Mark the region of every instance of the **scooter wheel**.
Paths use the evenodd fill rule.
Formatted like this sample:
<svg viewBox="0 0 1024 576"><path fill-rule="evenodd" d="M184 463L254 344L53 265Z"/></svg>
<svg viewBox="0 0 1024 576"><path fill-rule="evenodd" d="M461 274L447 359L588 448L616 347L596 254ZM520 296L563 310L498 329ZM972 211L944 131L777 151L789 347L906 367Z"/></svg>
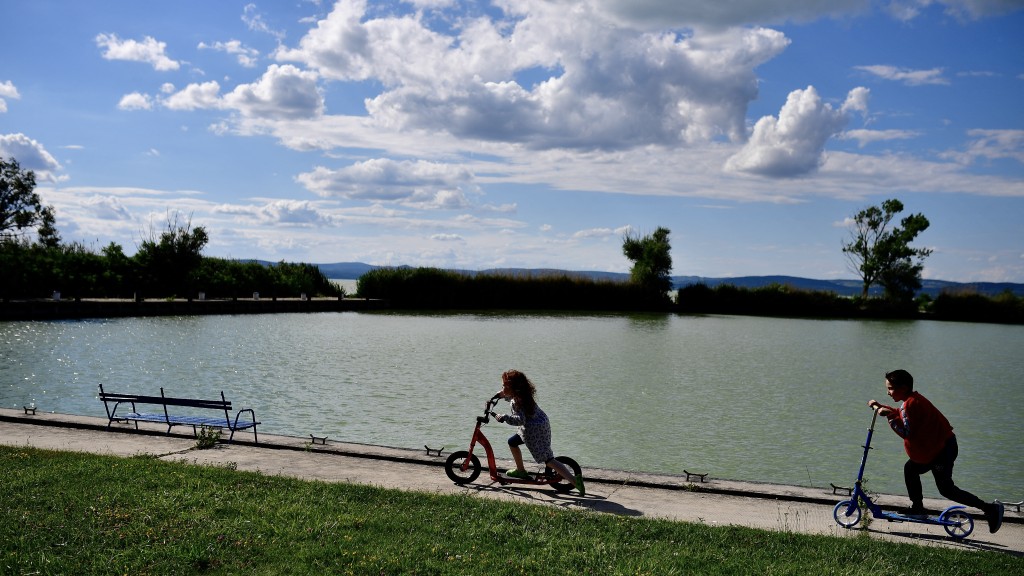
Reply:
<svg viewBox="0 0 1024 576"><path fill-rule="evenodd" d="M943 527L950 536L956 539L962 539L971 534L974 528L974 522L972 517L962 509L946 510L939 517L939 521L944 522Z"/></svg>
<svg viewBox="0 0 1024 576"><path fill-rule="evenodd" d="M479 460L475 455L471 455L468 451L455 451L447 459L445 465L445 470L448 477L456 484L461 485L473 482L479 475L481 471L481 465ZM463 466L467 459L469 460L464 471Z"/></svg>
<svg viewBox="0 0 1024 576"><path fill-rule="evenodd" d="M547 466L545 470L545 475L555 478L557 480L553 483L553 487L560 492L568 492L574 489L575 486L566 481L559 473ZM578 463L572 458L565 456L557 456L555 459L568 467L572 472L574 476L578 476L582 475L582 470Z"/></svg>
<svg viewBox="0 0 1024 576"><path fill-rule="evenodd" d="M851 528L857 525L861 519L862 513L860 508L854 500L845 500L838 503L833 510L833 517L837 523L845 528Z"/></svg>

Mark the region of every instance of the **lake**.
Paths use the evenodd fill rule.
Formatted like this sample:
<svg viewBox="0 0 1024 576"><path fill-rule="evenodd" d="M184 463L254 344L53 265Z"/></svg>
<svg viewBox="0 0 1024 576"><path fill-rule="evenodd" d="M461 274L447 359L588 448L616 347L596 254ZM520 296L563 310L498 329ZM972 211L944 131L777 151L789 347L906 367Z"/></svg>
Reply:
<svg viewBox="0 0 1024 576"><path fill-rule="evenodd" d="M524 371L537 385L539 403L553 420L555 453L573 456L583 466L680 474L684 468L721 478L810 486L853 485L871 412L865 402L873 398L885 401L884 372L902 367L914 374L916 388L942 409L956 429L961 450L954 476L960 486L986 499L1020 500L1024 495L1024 460L1020 455L1024 400L1024 326L924 321L816 320L659 314L345 313L130 318L41 322L0 322L0 406L17 409L33 401L44 411L97 416L106 414L96 396L98 383L110 391L155 394L163 386L169 395L211 397L222 390L237 408L254 407L263 432L304 437L312 433L335 440L412 448L464 449L485 400L498 390L501 372L512 367ZM901 440L880 421L866 473L872 491L903 495ZM503 456L512 427L494 423L484 429ZM938 497L932 480L925 478L926 495Z"/></svg>

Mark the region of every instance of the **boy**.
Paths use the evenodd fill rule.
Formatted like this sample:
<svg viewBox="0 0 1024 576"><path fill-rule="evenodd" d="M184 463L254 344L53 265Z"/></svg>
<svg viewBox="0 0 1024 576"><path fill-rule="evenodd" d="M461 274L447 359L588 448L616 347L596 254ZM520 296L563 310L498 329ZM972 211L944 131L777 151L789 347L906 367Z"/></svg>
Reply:
<svg viewBox="0 0 1024 576"><path fill-rule="evenodd" d="M952 427L944 415L921 394L913 390L913 377L908 371L900 369L885 374L887 393L892 399L903 404L897 409L880 403L873 399L868 402L868 406L877 410L879 414L887 417L890 426L897 435L904 439L904 446L909 458L904 467L905 482L912 505L906 515L923 516L927 514L923 505L923 491L920 477L923 473L931 471L941 495L953 501L982 510L989 525L990 532L995 533L1002 526L1003 506L998 500L988 504L974 495L957 487L952 478L953 465L958 454L958 446Z"/></svg>

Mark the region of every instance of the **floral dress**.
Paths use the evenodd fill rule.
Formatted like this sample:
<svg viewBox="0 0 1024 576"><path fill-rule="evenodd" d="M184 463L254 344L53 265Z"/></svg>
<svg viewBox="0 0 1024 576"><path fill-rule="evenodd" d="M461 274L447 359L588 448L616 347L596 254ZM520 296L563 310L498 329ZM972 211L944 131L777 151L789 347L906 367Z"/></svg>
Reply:
<svg viewBox="0 0 1024 576"><path fill-rule="evenodd" d="M551 428L547 415L539 406L535 407L532 417L527 417L522 410L518 409L513 399L510 403L512 413L504 417L504 423L517 426L519 435L523 440L535 461L539 464L544 464L554 457L551 445Z"/></svg>

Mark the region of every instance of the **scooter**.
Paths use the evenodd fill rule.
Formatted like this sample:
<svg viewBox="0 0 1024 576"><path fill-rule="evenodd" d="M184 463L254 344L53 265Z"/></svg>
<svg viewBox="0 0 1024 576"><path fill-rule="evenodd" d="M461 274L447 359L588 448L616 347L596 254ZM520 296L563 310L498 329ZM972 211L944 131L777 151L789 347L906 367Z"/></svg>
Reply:
<svg viewBox="0 0 1024 576"><path fill-rule="evenodd" d="M937 516L910 516L882 510L863 489L863 476L876 421L881 407L873 409L874 414L867 432L867 437L864 447L864 452L854 488L850 499L839 502L834 508L833 515L836 522L845 528L852 528L860 522L862 514L861 503L865 505L874 518L882 519L892 522L906 522L941 525L950 537L960 540L971 534L974 528L974 520L965 510L965 506L955 505L947 508Z"/></svg>
<svg viewBox="0 0 1024 576"><path fill-rule="evenodd" d="M462 485L473 482L481 474L481 464L479 459L473 452L478 444L484 448L491 480L502 485L509 484L552 485L559 492L569 492L575 487L567 481L555 470L546 466L542 472L531 472L528 478L511 477L499 473L492 446L482 431L482 426L489 423L490 417L497 416L493 409L503 396L497 394L485 403L483 415L476 418L476 424L468 450L453 452L447 459L445 465L446 474L455 484ZM582 474L579 464L572 458L565 456L557 456L556 460L566 465L577 478Z"/></svg>

